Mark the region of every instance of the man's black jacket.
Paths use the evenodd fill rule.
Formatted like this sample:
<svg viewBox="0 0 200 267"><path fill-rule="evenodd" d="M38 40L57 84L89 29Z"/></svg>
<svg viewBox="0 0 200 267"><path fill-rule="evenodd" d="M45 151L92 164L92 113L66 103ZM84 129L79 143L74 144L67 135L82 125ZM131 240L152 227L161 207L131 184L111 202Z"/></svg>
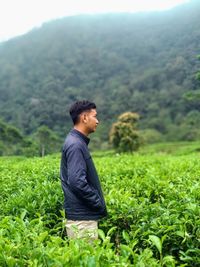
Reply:
<svg viewBox="0 0 200 267"><path fill-rule="evenodd" d="M61 166L61 170L60 172L62 188L64 193L64 206L66 214L67 219L74 220L97 220L107 215L106 207L99 179L93 162L87 146L89 142L89 138L84 135L75 129L72 129L68 135L65 141L62 152Z"/></svg>

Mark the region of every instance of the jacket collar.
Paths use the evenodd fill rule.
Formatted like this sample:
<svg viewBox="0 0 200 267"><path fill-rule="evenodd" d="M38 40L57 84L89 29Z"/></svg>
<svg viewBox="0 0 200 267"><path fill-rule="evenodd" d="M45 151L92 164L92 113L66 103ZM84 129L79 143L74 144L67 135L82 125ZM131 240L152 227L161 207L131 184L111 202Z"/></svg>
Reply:
<svg viewBox="0 0 200 267"><path fill-rule="evenodd" d="M90 141L90 139L79 131L75 129L73 129L69 132L72 133L74 135L78 136L79 137L88 145Z"/></svg>

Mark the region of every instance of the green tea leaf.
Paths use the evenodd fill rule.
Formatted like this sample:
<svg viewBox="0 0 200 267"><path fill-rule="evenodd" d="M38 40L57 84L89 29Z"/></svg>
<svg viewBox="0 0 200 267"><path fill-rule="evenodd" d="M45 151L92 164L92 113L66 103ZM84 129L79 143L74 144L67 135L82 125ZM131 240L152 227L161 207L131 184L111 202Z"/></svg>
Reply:
<svg viewBox="0 0 200 267"><path fill-rule="evenodd" d="M161 255L162 253L162 244L160 238L154 235L149 235L149 239L150 239L154 246L156 246L156 247Z"/></svg>

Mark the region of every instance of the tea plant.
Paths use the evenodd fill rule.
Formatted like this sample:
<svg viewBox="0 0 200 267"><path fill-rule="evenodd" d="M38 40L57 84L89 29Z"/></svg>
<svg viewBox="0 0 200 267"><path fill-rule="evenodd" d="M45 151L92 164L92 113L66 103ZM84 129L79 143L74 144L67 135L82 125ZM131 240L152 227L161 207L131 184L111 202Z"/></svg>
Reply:
<svg viewBox="0 0 200 267"><path fill-rule="evenodd" d="M169 267L178 266L200 266L200 170L199 155L194 153L189 155L141 154L128 155L106 154L100 156L96 155L95 160L102 184L109 213L108 217L99 222L99 239L92 244L86 240L67 240L64 224L63 199L59 176L60 155L56 155L43 158L21 158L16 157L0 158L0 184L1 188L0 203L0 266L82 266L133 266L142 267L165 266Z"/></svg>

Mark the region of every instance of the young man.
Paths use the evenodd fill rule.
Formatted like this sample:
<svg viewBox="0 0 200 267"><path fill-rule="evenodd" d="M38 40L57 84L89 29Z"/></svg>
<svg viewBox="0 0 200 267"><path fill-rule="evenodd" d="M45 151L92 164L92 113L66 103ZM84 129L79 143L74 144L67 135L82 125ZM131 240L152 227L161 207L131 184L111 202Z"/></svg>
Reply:
<svg viewBox="0 0 200 267"><path fill-rule="evenodd" d="M95 132L97 126L99 122L97 116L96 105L88 101L78 101L71 106L70 111L70 115L74 124L74 128L69 133L65 141L62 152L61 167L61 181L64 194L64 205L67 222L66 221L67 234L69 238L85 237L89 236L89 238L96 239L99 237L97 232L98 228L97 221L107 215L106 207L99 179L95 167L88 149L89 140L88 136L90 133Z"/></svg>

